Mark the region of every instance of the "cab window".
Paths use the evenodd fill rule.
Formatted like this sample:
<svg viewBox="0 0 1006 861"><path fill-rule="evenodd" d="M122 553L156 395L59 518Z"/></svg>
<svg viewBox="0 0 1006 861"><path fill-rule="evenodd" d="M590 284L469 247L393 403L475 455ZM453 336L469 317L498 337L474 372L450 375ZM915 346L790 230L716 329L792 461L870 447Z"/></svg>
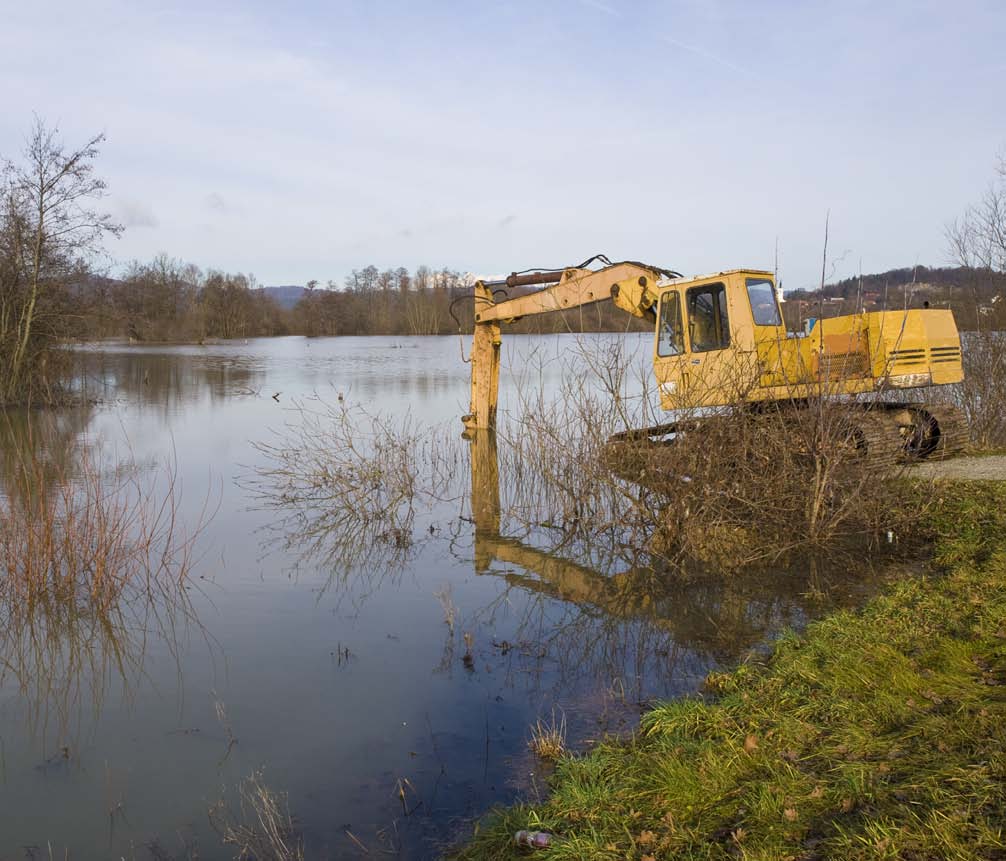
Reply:
<svg viewBox="0 0 1006 861"><path fill-rule="evenodd" d="M746 278L747 290L752 311L754 324L762 326L777 326L782 325L777 304L774 286L771 280L764 279Z"/></svg>
<svg viewBox="0 0 1006 861"><path fill-rule="evenodd" d="M657 352L659 356L669 356L678 355L684 352L684 336L681 316L680 297L676 291L668 291L661 296L658 323L658 339Z"/></svg>
<svg viewBox="0 0 1006 861"><path fill-rule="evenodd" d="M730 339L725 287L722 282L693 288L687 291L687 306L689 326L689 335L692 351L697 352L723 349L729 346Z"/></svg>

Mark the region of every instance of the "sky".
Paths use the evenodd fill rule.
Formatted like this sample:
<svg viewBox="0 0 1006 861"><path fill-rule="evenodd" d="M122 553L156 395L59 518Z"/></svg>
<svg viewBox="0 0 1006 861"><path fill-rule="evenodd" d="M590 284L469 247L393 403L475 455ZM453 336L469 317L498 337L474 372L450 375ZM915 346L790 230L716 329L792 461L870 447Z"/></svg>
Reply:
<svg viewBox="0 0 1006 861"><path fill-rule="evenodd" d="M944 228L991 183L997 154L1006 146L1006 6L1001 0L824 2L562 0L530 2L157 2L105 0L34 3L0 1L0 156L17 159L35 114L55 127L70 148L99 132L106 134L97 169L109 186L103 205L127 229L107 246L113 268L163 253L204 267L254 274L262 285L341 281L353 268L427 265L480 273L572 265L596 253L657 264L691 274L740 267L777 268L786 290L814 287L821 279L825 219L829 219L828 279L904 266L948 264Z"/></svg>

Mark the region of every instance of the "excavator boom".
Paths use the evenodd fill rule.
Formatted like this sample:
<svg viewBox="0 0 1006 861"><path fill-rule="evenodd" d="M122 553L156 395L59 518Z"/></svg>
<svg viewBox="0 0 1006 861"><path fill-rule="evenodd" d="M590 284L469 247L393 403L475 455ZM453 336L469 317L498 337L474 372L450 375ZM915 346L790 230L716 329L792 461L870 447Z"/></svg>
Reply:
<svg viewBox="0 0 1006 861"><path fill-rule="evenodd" d="M615 264L598 271L576 268L523 276L513 275L501 282L480 282L484 289L506 285L510 287L537 284L552 285L533 293L512 298L497 303L489 296L488 305L476 299L475 324L495 321L512 322L524 316L571 309L611 299L626 312L643 318L656 302L657 297L652 287L660 277L660 270L635 263L624 262Z"/></svg>
<svg viewBox="0 0 1006 861"><path fill-rule="evenodd" d="M472 384L470 412L462 418L467 431L494 428L496 423L501 335L500 325L513 322L525 316L572 309L611 299L621 310L638 317L655 319L656 294L654 287L662 275L675 273L633 262L620 262L596 271L579 267L521 275L514 274L502 281L478 281L474 289L474 330L472 350ZM549 285L535 292L495 302L495 291L531 285Z"/></svg>

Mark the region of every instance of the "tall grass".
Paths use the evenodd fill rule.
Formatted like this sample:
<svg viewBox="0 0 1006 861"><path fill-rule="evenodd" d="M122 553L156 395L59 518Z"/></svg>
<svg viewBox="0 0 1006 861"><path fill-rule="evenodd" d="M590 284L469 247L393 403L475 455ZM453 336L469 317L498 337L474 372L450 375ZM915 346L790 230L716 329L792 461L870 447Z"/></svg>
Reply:
<svg viewBox="0 0 1006 861"><path fill-rule="evenodd" d="M567 732L566 719L564 713L557 718L554 709L550 719L539 718L531 728L528 744L529 748L539 759L549 761L558 761L566 752L566 742Z"/></svg>

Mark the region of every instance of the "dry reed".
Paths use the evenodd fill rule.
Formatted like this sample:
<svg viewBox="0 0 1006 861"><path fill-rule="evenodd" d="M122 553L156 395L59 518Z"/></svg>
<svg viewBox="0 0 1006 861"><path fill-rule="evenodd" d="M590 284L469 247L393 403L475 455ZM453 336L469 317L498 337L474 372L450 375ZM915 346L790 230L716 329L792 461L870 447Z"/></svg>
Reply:
<svg viewBox="0 0 1006 861"><path fill-rule="evenodd" d="M865 456L857 432L864 405L855 399L836 396L841 384L817 398L797 398L756 409L745 399L751 385L742 368L727 384L736 392L731 408L676 410L677 431L665 446L629 438L612 447L607 441L614 434L668 420L657 410L650 366L635 371L619 339L591 339L561 360L558 388L550 390L540 383L556 370L525 361L527 379L517 382L517 407L500 413L500 523L506 534L545 549L562 551L602 571L617 565L664 564L733 568L809 549L834 548L853 541L877 546L889 532L904 538L919 515L901 491L896 463ZM287 544L294 540L344 567L405 558L419 537L416 516L458 491L458 448L441 429L419 427L411 418L374 415L358 407L320 402L318 407L297 406L297 418L271 442L257 445L266 461L246 483L259 505L284 512L281 529Z"/></svg>
<svg viewBox="0 0 1006 861"><path fill-rule="evenodd" d="M210 821L224 844L235 848L237 860L247 861L301 861L304 857L303 841L295 826L289 810L287 794L275 792L265 784L261 769L241 781L239 789L240 803L237 813L230 809L222 798L209 809Z"/></svg>
<svg viewBox="0 0 1006 861"><path fill-rule="evenodd" d="M554 710L548 720L539 718L531 728L528 746L538 758L548 761L558 761L566 752L566 721L564 713L557 719Z"/></svg>

